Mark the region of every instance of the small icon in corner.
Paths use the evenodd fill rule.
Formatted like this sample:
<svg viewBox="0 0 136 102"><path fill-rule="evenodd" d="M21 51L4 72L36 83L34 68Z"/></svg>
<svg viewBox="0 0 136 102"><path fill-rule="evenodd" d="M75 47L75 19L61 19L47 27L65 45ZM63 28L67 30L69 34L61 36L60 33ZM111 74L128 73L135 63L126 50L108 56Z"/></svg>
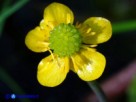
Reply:
<svg viewBox="0 0 136 102"><path fill-rule="evenodd" d="M16 97L16 95L15 94L11 94L10 98L11 96L11 99L15 99Z"/></svg>

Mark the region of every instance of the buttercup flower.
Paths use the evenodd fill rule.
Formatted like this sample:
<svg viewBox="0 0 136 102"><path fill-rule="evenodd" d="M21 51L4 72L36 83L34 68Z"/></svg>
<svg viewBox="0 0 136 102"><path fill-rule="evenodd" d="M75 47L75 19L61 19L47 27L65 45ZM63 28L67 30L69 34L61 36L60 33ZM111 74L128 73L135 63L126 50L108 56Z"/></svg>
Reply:
<svg viewBox="0 0 136 102"><path fill-rule="evenodd" d="M110 38L112 34L112 30L110 22L106 19L101 17L91 17L84 21L83 23L79 24L73 25L74 17L73 12L66 6L62 4L58 3L55 2L46 7L44 11L44 17L39 26L28 32L28 33L25 39L25 43L27 47L31 50L35 52L43 52L48 51L52 54L47 57L43 58L38 65L37 78L40 84L44 86L54 87L62 83L66 77L67 73L71 70L77 74L82 80L87 81L91 81L96 79L100 77L102 74L104 70L106 62L105 58L101 53L97 52L94 48L98 44L105 42L110 39Z"/></svg>

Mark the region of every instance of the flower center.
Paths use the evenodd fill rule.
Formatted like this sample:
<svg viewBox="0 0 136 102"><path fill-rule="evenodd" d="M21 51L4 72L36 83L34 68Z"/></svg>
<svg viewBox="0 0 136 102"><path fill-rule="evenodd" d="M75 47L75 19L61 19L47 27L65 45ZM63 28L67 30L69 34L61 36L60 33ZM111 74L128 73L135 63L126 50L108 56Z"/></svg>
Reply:
<svg viewBox="0 0 136 102"><path fill-rule="evenodd" d="M70 56L74 53L78 51L79 51L81 45L81 41L82 42L80 33L76 27L71 24L67 24L61 23L61 24L57 26L50 32L50 36L49 40L50 44L49 46L54 52L55 53L59 55L61 57Z"/></svg>

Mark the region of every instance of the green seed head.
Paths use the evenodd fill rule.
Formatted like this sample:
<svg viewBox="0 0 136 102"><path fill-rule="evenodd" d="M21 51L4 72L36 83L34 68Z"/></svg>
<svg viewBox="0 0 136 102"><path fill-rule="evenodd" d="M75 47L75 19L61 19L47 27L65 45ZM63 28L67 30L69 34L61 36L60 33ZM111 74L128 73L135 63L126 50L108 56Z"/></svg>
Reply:
<svg viewBox="0 0 136 102"><path fill-rule="evenodd" d="M54 52L55 53L59 55L61 57L69 56L78 51L79 51L81 44L81 40L82 42L80 32L79 33L78 29L74 28L76 27L71 24L64 24L62 23L56 27L50 32L50 36L49 40L50 44L50 47Z"/></svg>

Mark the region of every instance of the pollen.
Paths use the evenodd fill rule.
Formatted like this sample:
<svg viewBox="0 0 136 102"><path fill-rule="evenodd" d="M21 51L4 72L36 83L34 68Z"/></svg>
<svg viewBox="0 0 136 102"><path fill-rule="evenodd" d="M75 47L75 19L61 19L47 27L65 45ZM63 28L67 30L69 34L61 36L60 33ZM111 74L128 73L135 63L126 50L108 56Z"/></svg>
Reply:
<svg viewBox="0 0 136 102"><path fill-rule="evenodd" d="M76 52L80 50L82 39L81 40L81 35L77 28L71 24L69 24L71 23L67 24L62 23L57 26L51 31L50 32L50 36L49 41L50 45L49 46L53 52L60 56L61 57L70 56Z"/></svg>

